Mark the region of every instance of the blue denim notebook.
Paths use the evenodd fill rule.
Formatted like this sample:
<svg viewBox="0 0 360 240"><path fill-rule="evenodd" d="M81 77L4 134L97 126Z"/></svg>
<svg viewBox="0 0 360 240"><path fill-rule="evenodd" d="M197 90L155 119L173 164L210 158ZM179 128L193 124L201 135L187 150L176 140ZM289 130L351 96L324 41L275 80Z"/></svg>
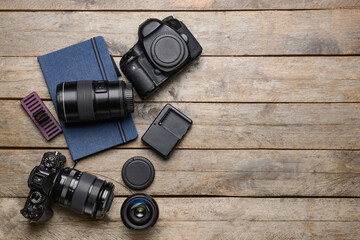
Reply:
<svg viewBox="0 0 360 240"><path fill-rule="evenodd" d="M84 80L99 80L118 81L117 75L103 37L99 36L54 52L38 57L39 62L52 99L56 109L57 108L56 99L56 86L61 82ZM135 139L138 135L131 115L119 121L112 121L96 123L89 125L85 124L81 126L69 126L61 122L62 128L73 160L76 161L79 159L95 153L129 141Z"/></svg>

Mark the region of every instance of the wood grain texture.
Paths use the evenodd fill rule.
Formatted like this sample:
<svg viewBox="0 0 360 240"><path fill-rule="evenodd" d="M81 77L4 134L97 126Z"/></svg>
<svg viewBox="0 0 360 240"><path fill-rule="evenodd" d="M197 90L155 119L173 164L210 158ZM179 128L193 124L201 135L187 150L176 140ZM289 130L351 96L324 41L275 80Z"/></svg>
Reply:
<svg viewBox="0 0 360 240"><path fill-rule="evenodd" d="M3 0L0 4L0 232L0 239L192 239L325 239L347 239L358 240L360 235L360 78L360 0L291 1L287 0L233 0L225 1L203 0L156 0L152 1L92 0L35 1ZM79 170L89 172L114 183L116 196L110 211L103 220L93 220L53 203L55 215L48 222L30 225L19 213L28 194L27 179L32 168L38 164L44 152L58 150L67 156L67 166L73 166L63 134L47 143L21 107L18 100L36 90L54 114L54 110L36 57L99 35L104 36L111 53L117 57L116 62L137 40L137 26L149 17L161 18L171 15L185 22L204 48L203 56L147 101L142 101L136 96L134 119L141 137L166 102L170 102L195 121L192 129L168 160L164 160L142 143L140 138L128 144L99 153L80 161L77 166ZM127 159L137 155L145 156L151 160L156 170L155 181L145 192L156 197L160 210L160 219L154 227L145 231L133 231L125 228L121 221L119 212L125 196L136 193L124 186L120 170Z"/></svg>
<svg viewBox="0 0 360 240"><path fill-rule="evenodd" d="M261 196L353 196L360 197L360 151L338 151L270 150L176 150L170 160L164 160L149 149L111 149L80 161L77 165L77 169L94 174L114 183L116 195L128 195L136 192L127 188L124 184L121 177L121 169L126 160L137 155L144 156L151 160L156 170L156 177L151 186L142 192L154 195L186 195ZM30 172L40 162L44 152L53 150L39 149L41 150L0 150L0 197L26 197L29 191L26 182ZM67 166L73 166L68 150L62 149L59 151L67 156Z"/></svg>
<svg viewBox="0 0 360 240"><path fill-rule="evenodd" d="M326 0L319 1L299 0L295 1L287 0L273 0L269 1L265 0L229 0L225 1L205 0L194 0L196 1L184 0L180 1L176 0L164 0L142 1L130 0L126 1L122 0L106 0L108 1L94 0L89 1L87 0L78 1L66 0L59 1L53 0L39 0L35 1L31 4L25 0L2 0L0 3L0 9L5 10L124 10L122 11L131 10L167 10L247 10L274 9L324 9L335 8L358 7L360 6L360 2L356 0Z"/></svg>
<svg viewBox="0 0 360 240"><path fill-rule="evenodd" d="M230 149L239 148L271 148L312 149L360 149L360 143L358 139L360 131L360 104L253 104L180 103L174 103L173 105L193 120L192 128L180 144L178 148L193 148L197 149L222 148ZM0 124L1 128L0 137L0 147L67 147L63 135L59 135L50 142L45 140L21 107L19 101L11 100L0 100ZM134 119L139 135L141 137L163 107L165 103L138 103L135 108ZM120 147L131 148L145 148L139 137L138 139ZM54 112L52 102L46 101L47 106Z"/></svg>
<svg viewBox="0 0 360 240"><path fill-rule="evenodd" d="M9 199L0 199L0 209L5 211L0 211L0 237L4 239L26 239L30 237L38 239L48 239L49 235L53 239L170 239L314 239L357 239L360 233L360 201L355 199L268 199L214 198L210 199L196 198L155 198L159 206L160 215L157 224L153 227L144 231L133 231L126 228L121 221L119 211L124 198L115 198L112 207L105 219L96 221L75 213L57 204L52 204L55 214L48 222L40 224L30 224L20 215L19 210L23 206L25 199Z"/></svg>
<svg viewBox="0 0 360 240"><path fill-rule="evenodd" d="M203 47L203 55L317 55L330 54L335 55L360 54L360 11L352 9L344 10L300 11L206 12L129 12L30 12L0 12L0 28L2 32L0 36L0 56L37 56L51 52L101 34L107 41L110 52L115 55L122 55L133 46L137 40L137 32L139 24L149 17L161 18L171 15L184 21Z"/></svg>
<svg viewBox="0 0 360 240"><path fill-rule="evenodd" d="M360 57L238 57L234 58L224 57L202 57L160 90L148 100L156 101L225 102L360 102ZM42 99L51 99L36 57L1 57L0 62L0 98L23 98L33 91L37 92ZM136 96L135 100L140 102L140 98ZM118 64L121 58L115 58Z"/></svg>

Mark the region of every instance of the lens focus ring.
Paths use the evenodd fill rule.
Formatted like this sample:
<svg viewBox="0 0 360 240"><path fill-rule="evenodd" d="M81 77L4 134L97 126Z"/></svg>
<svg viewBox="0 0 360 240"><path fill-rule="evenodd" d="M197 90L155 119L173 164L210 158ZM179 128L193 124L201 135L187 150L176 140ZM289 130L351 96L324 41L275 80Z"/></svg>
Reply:
<svg viewBox="0 0 360 240"><path fill-rule="evenodd" d="M78 81L77 84L77 104L79 117L80 121L95 121L94 100L93 85L93 81L87 80L85 81Z"/></svg>
<svg viewBox="0 0 360 240"><path fill-rule="evenodd" d="M75 190L72 197L71 202L71 208L78 211L79 212L83 212L87 198L83 196L87 196L89 194L89 190L96 178L95 176L87 173L83 173Z"/></svg>
<svg viewBox="0 0 360 240"><path fill-rule="evenodd" d="M97 199L98 199L100 194L99 194L101 190L104 185L105 181L100 179L96 179L94 183L92 185L89 191L89 195L87 201L86 200L85 210L84 208L85 213L91 216L95 216L96 214L96 210L98 206Z"/></svg>

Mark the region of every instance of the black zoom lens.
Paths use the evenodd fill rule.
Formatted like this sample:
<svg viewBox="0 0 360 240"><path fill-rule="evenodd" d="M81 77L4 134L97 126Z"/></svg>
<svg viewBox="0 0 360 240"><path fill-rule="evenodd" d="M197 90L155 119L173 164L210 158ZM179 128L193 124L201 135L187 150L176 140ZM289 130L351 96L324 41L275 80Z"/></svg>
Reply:
<svg viewBox="0 0 360 240"><path fill-rule="evenodd" d="M134 112L133 92L131 84L127 84L122 81L101 81L83 80L85 81L69 82L65 82L58 84L56 93L57 97L57 101L58 115L60 119L65 122L91 122L103 119L118 118L126 117L130 113Z"/></svg>
<svg viewBox="0 0 360 240"><path fill-rule="evenodd" d="M114 197L113 188L114 190L114 185L98 178L94 175L71 168L65 168L59 175L55 183L53 192L52 193L54 200L63 205L68 206L80 213L84 213L92 217L100 218L104 216L105 213L109 211L112 202Z"/></svg>
<svg viewBox="0 0 360 240"><path fill-rule="evenodd" d="M123 222L128 228L133 229L140 230L148 228L153 226L156 222L158 218L159 212L157 204L153 198L148 195L139 193L140 194L135 194L126 199L123 204L121 210L121 217Z"/></svg>

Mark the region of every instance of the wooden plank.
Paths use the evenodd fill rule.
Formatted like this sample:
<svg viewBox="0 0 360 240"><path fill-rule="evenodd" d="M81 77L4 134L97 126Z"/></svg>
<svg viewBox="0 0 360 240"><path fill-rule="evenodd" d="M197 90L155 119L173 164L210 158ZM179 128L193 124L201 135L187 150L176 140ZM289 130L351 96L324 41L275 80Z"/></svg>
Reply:
<svg viewBox="0 0 360 240"><path fill-rule="evenodd" d="M360 102L360 58L356 57L252 57L239 57L235 58L221 57L203 57L173 80L170 84L166 85L152 97L148 100L157 101L224 102ZM36 57L1 57L0 62L0 98L23 98L32 91L36 91L42 99L51 99L38 63ZM120 58L114 58L118 64ZM135 101L142 100L136 96Z"/></svg>
<svg viewBox="0 0 360 240"><path fill-rule="evenodd" d="M126 229L120 218L119 210L124 198L115 198L112 207L104 220L91 221L86 217L75 213L57 204L53 204L54 215L47 223L29 224L19 213L26 199L7 199L1 198L0 203L1 214L0 227L0 237L7 239L24 239L30 236L37 239L47 239L50 235L53 240L75 237L79 239L220 239L249 239L358 239L360 232L360 203L359 199L270 199L248 198L212 198L204 200L203 198L157 198L160 214L157 224L153 227L145 231L137 231Z"/></svg>
<svg viewBox="0 0 360 240"><path fill-rule="evenodd" d="M121 169L126 160L137 155L144 156L151 160L156 170L156 178L150 187L142 191L149 194L158 195L195 195L252 196L360 196L360 151L337 151L271 150L176 150L170 159L166 161L148 149L111 149L80 161L77 165L77 169L94 174L115 184L115 194L120 195L126 195L134 193L124 185L121 176ZM26 197L29 191L26 182L31 171L41 160L43 153L54 150L39 149L41 150L0 150L0 197ZM63 149L59 151L67 156L67 166L71 167L73 163L68 150Z"/></svg>
<svg viewBox="0 0 360 240"><path fill-rule="evenodd" d="M174 103L173 105L182 111L192 119L194 123L191 130L179 145L180 148L193 148L197 149L220 148L232 149L237 148L265 148L318 149L360 149L360 143L358 139L360 128L360 104L282 104L247 104L191 103ZM58 136L49 143L45 140L21 107L19 101L9 100L0 100L0 107L0 125L3 129L0 133L0 146L5 147L67 147L63 135ZM163 107L165 103L138 103L133 114L135 123L140 137L141 137L153 120ZM142 148L147 147L138 139L120 147L131 148ZM51 101L45 102L54 114L54 108Z"/></svg>
<svg viewBox="0 0 360 240"><path fill-rule="evenodd" d="M138 25L146 19L152 17L161 18L172 15L184 21L204 48L203 55L317 55L330 54L335 55L360 54L360 11L353 9L345 10L303 11L279 11L221 12L125 12L4 12L0 12L0 28L3 32L0 36L0 56L38 56L90 38L97 35L103 35L108 43L109 50L115 55L122 55L137 42Z"/></svg>
<svg viewBox="0 0 360 240"><path fill-rule="evenodd" d="M41 0L33 1L30 5L28 0L2 0L0 3L0 9L5 10L120 10L124 11L135 10L215 10L244 10L279 9L324 9L335 8L358 7L360 6L359 1L353 0L334 0L316 1L300 0L296 1L282 0L269 1L263 0L244 0L240 1L236 0L219 1L209 0L202 0L192 1L188 0L182 1L166 0L142 1L130 0L126 1L120 0L111 0L103 1L99 0L85 1L78 1L64 0L60 1L50 0Z"/></svg>

